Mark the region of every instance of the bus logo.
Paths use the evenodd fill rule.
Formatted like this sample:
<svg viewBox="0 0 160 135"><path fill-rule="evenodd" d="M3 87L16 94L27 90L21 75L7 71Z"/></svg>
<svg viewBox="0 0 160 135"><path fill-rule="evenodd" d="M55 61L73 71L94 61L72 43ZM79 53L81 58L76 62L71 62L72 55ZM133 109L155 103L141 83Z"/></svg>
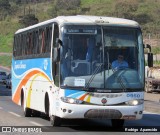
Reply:
<svg viewBox="0 0 160 135"><path fill-rule="evenodd" d="M104 98L100 101L104 104L108 103L106 102L108 101Z"/></svg>

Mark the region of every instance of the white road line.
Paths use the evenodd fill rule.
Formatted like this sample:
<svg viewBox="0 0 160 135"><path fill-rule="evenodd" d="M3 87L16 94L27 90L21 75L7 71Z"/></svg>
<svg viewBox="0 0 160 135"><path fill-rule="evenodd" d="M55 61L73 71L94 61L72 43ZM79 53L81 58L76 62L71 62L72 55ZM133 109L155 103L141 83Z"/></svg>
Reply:
<svg viewBox="0 0 160 135"><path fill-rule="evenodd" d="M45 126L43 125L33 121L30 121L30 123L35 125L38 126Z"/></svg>
<svg viewBox="0 0 160 135"><path fill-rule="evenodd" d="M22 117L21 116L13 112L8 112L11 114L18 117Z"/></svg>

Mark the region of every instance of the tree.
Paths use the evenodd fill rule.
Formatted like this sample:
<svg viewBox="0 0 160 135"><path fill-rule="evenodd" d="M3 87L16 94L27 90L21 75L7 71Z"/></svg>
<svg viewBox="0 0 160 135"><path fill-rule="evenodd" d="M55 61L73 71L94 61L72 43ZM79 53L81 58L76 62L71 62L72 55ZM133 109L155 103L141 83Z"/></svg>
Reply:
<svg viewBox="0 0 160 135"><path fill-rule="evenodd" d="M153 21L151 17L152 16L150 16L146 13L143 13L139 14L135 16L135 20L141 24L145 24L150 22Z"/></svg>
<svg viewBox="0 0 160 135"><path fill-rule="evenodd" d="M132 1L134 0L120 0L116 2L115 7L115 12L118 17L128 18L129 19L133 19L133 15L134 17L133 13L138 9L138 2L136 0Z"/></svg>
<svg viewBox="0 0 160 135"><path fill-rule="evenodd" d="M9 15L11 12L11 6L9 2L9 0L0 0L0 14L1 12L0 20L4 20L8 14Z"/></svg>
<svg viewBox="0 0 160 135"><path fill-rule="evenodd" d="M53 6L51 7L53 7L50 11L50 15L53 17L60 15L70 15L77 14L77 10L79 6L80 8L80 5L81 1L79 0L55 0Z"/></svg>
<svg viewBox="0 0 160 135"><path fill-rule="evenodd" d="M58 9L62 9L69 10L77 9L78 6L79 8L80 4L80 0L56 0L56 5Z"/></svg>
<svg viewBox="0 0 160 135"><path fill-rule="evenodd" d="M28 14L24 16L23 15L22 19L19 20L19 24L20 23L26 27L32 25L37 24L39 22L38 18L36 18L34 14Z"/></svg>

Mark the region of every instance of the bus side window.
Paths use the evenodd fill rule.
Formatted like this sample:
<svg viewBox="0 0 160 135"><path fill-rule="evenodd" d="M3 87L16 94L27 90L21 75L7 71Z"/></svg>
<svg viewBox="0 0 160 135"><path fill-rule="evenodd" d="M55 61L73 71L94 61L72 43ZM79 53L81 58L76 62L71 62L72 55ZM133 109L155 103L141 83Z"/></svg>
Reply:
<svg viewBox="0 0 160 135"><path fill-rule="evenodd" d="M33 35L32 46L32 54L36 54L36 45L35 47L36 43L36 35L35 31L33 31Z"/></svg>
<svg viewBox="0 0 160 135"><path fill-rule="evenodd" d="M28 40L27 44L28 42L27 47L27 55L31 55L32 47L32 33L28 33Z"/></svg>
<svg viewBox="0 0 160 135"><path fill-rule="evenodd" d="M55 48L56 44L56 39L59 38L59 30L58 25L54 25L54 29L53 38L53 45Z"/></svg>
<svg viewBox="0 0 160 135"><path fill-rule="evenodd" d="M25 32L26 38L26 42L25 51L25 55L27 55L28 42L29 42L28 38L28 34L26 33Z"/></svg>
<svg viewBox="0 0 160 135"><path fill-rule="evenodd" d="M17 43L18 45L17 40L17 34L14 38L14 42L13 55L15 58L17 55Z"/></svg>
<svg viewBox="0 0 160 135"><path fill-rule="evenodd" d="M18 35L18 45L17 52L18 56L21 56L21 35Z"/></svg>
<svg viewBox="0 0 160 135"><path fill-rule="evenodd" d="M42 51L41 53L42 43L42 29L40 29L39 32L39 52L41 55Z"/></svg>
<svg viewBox="0 0 160 135"><path fill-rule="evenodd" d="M39 35L38 30L36 30L35 33L35 39L34 43L35 41L34 46L35 50L35 54L39 54L39 41L38 43L39 39L39 37L38 33Z"/></svg>
<svg viewBox="0 0 160 135"><path fill-rule="evenodd" d="M15 40L15 45L16 43L15 50L15 56L18 56L18 35L16 35Z"/></svg>
<svg viewBox="0 0 160 135"><path fill-rule="evenodd" d="M42 31L42 35L41 33L42 37L42 41L40 42L42 42L41 47L41 53L44 53L45 51L45 33L43 29Z"/></svg>
<svg viewBox="0 0 160 135"><path fill-rule="evenodd" d="M26 34L24 32L23 37L23 55L26 55Z"/></svg>
<svg viewBox="0 0 160 135"><path fill-rule="evenodd" d="M50 42L51 40L50 35L49 31L50 33L49 28L50 27L46 27L45 36L46 43L45 46L45 52L48 53L50 49Z"/></svg>
<svg viewBox="0 0 160 135"><path fill-rule="evenodd" d="M22 38L21 36L22 40L21 42L22 50L22 56L26 55L25 54L25 50L26 42L25 38L26 40L25 34L22 34Z"/></svg>

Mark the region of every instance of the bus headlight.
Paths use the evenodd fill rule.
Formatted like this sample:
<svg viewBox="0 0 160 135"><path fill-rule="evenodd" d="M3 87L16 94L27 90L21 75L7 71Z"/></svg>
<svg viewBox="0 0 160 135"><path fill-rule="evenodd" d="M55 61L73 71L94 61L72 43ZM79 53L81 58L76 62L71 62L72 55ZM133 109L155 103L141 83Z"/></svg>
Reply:
<svg viewBox="0 0 160 135"><path fill-rule="evenodd" d="M61 97L61 100L66 103L75 104L81 104L83 101L76 99L68 97Z"/></svg>
<svg viewBox="0 0 160 135"><path fill-rule="evenodd" d="M125 102L127 105L134 106L139 105L144 103L144 100L142 99L135 99L133 100L132 100Z"/></svg>

